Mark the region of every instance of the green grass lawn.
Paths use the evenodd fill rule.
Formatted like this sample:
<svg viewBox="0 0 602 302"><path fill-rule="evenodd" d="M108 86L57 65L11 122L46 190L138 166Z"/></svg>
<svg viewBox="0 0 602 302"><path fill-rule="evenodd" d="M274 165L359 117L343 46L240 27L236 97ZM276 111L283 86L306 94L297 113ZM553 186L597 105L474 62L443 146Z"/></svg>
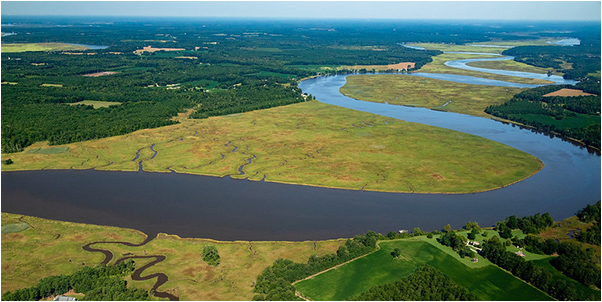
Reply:
<svg viewBox="0 0 602 302"><path fill-rule="evenodd" d="M15 162L2 168L6 170L65 169L138 170L138 164L132 160L139 149L145 171L169 172L168 168L183 173L223 176L227 175L258 181L265 177L267 181L360 190L411 192L459 193L491 190L523 179L542 169L541 162L528 154L498 143L475 136L445 129L397 120L311 101L292 105L200 120L181 119L182 123L161 128L141 130L130 134L59 146L69 148L68 152L48 156L27 152L31 149L44 149L48 147L45 143L37 143L27 148L25 152L2 155L3 159L10 158ZM244 175L239 175L238 168L254 156L253 162L244 167ZM158 155L151 160L153 153L149 148L153 143ZM454 150L453 161L449 157L449 150Z"/></svg>
<svg viewBox="0 0 602 302"><path fill-rule="evenodd" d="M380 242L381 250L333 270L296 284L297 290L304 296L313 300L343 300L357 295L365 291L372 286L392 282L410 275L416 268L425 263L437 268L457 283L469 289L469 291L484 300L552 300L548 295L493 265L479 256L479 263L464 263L459 261L433 244L418 238L410 239ZM400 248L401 256L395 260L389 253L395 248Z"/></svg>
<svg viewBox="0 0 602 302"><path fill-rule="evenodd" d="M347 82L340 90L343 94L356 99L367 101L400 105L409 105L418 107L431 108L484 117L492 117L483 111L490 105L504 102L522 90L518 88L514 88L490 86L484 86L456 83L448 81L401 75L390 75L353 75L347 77ZM447 103L446 107L440 107Z"/></svg>

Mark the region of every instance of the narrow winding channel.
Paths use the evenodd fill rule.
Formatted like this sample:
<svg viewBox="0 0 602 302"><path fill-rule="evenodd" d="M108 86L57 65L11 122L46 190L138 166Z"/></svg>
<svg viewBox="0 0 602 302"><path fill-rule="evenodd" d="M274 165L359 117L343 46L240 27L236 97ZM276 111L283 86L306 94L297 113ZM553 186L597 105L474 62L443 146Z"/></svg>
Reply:
<svg viewBox="0 0 602 302"><path fill-rule="evenodd" d="M141 256L130 255L117 259L115 263L116 265L128 259L154 259L154 260L141 267L137 268L131 275L133 281L143 281L156 278L157 279L151 290L154 296L160 298L167 298L172 301L178 301L179 298L166 292L157 291L157 289L168 281L168 276L163 273L156 273L144 276L142 276L142 272L150 267L155 265L165 260L167 258L163 255L149 255ZM139 247L144 245L154 238L148 237L141 243L137 244L128 242L114 241L105 241L88 243L81 248L84 250L90 252L98 252L103 254L105 258L101 263L102 265L106 265L113 259L114 255L110 250L97 248L93 248L92 245L101 244L115 244L124 245L130 247Z"/></svg>
<svg viewBox="0 0 602 302"><path fill-rule="evenodd" d="M148 173L75 170L2 172L2 211L60 220L133 228L145 232L151 238L161 232L187 237L208 238L223 240L313 240L348 237L370 230L385 233L389 231L419 227L424 230L436 230L448 223L457 229L469 221L478 221L481 225L488 226L513 214L519 216L548 212L557 220L572 216L578 210L600 199L600 156L592 151L551 136L488 119L453 113L355 100L340 94L339 89L347 82L344 75L315 78L301 82L299 86L305 93L312 94L321 102L398 119L450 129L476 135L499 142L529 153L541 159L546 166L540 172L518 183L492 191L469 194L430 194L390 193L344 190L172 173ZM484 85L478 78L448 75L442 77Z"/></svg>

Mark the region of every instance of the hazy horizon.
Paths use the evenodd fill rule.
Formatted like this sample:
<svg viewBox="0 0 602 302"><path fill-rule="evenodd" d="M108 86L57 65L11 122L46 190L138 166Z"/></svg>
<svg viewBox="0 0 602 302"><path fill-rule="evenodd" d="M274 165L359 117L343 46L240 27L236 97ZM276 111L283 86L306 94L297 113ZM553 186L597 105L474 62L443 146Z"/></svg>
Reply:
<svg viewBox="0 0 602 302"><path fill-rule="evenodd" d="M247 1L241 2L231 1L192 1L174 2L152 1L23 1L2 1L1 15L5 17L14 16L40 16L123 17L166 17L207 18L270 19L375 19L400 20L431 20L518 21L600 21L601 1L532 1L528 2L516 1L477 1L459 2L455 1L423 2L398 1L376 2L344 1L310 1L306 2L290 1L273 1L263 2Z"/></svg>

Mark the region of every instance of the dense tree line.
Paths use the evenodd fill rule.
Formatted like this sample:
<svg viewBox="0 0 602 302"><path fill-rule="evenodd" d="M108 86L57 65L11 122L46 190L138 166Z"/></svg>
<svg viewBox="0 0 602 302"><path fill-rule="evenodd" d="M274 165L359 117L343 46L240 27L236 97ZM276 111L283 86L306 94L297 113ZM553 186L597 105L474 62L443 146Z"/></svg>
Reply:
<svg viewBox="0 0 602 302"><path fill-rule="evenodd" d="M290 260L280 259L276 260L273 265L265 269L257 278L254 290L256 294L252 300L289 300L287 301L300 300L295 295L295 288L291 283L339 264L375 250L377 241L386 237L371 231L363 235L358 235L348 241L337 250L336 254L327 254L323 256L314 255L310 257L307 263L296 263Z"/></svg>
<svg viewBox="0 0 602 302"><path fill-rule="evenodd" d="M581 221L587 223L595 221L600 221L601 217L601 201L598 201L598 202L592 205L588 205L582 209L577 212L577 218Z"/></svg>
<svg viewBox="0 0 602 302"><path fill-rule="evenodd" d="M557 252L559 256L551 260L550 262L554 267L568 276L578 281L587 286L593 285L598 286L600 285L601 276L599 264L597 265L591 260L595 258L593 249L584 249L581 246L571 242L563 242L559 244Z"/></svg>
<svg viewBox="0 0 602 302"><path fill-rule="evenodd" d="M2 295L2 300L25 301L39 300L54 295L60 295L72 290L76 292L85 294L84 300L94 301L105 300L119 301L130 300L138 301L143 300L150 300L149 293L141 289L127 289L127 283L123 278L124 274L131 273L134 269L134 262L131 260L112 266L85 267L70 275L66 275L52 276L41 279L36 286L20 289L13 292L7 292Z"/></svg>
<svg viewBox="0 0 602 302"><path fill-rule="evenodd" d="M498 222L496 225L496 229L499 231L504 226L511 230L516 229L520 229L523 233L528 234L539 234L543 230L553 225L554 221L549 213L540 214L538 213L533 215L518 218L514 215L508 217L502 222ZM501 236L504 238L511 238L509 237Z"/></svg>
<svg viewBox="0 0 602 302"><path fill-rule="evenodd" d="M485 110L486 113L499 117L535 127L541 130L554 132L572 138L579 140L588 145L600 148L600 96L554 97L544 97L545 94L564 88L573 87L569 86L543 86L519 92L511 99L501 104L488 106ZM562 123L566 118L571 118L572 122ZM591 84L587 83L582 86L591 88Z"/></svg>
<svg viewBox="0 0 602 302"><path fill-rule="evenodd" d="M464 287L457 284L450 278L432 266L427 265L423 265L408 277L395 282L375 286L358 296L354 297L348 300L363 301L458 301L479 300L479 298L470 292Z"/></svg>

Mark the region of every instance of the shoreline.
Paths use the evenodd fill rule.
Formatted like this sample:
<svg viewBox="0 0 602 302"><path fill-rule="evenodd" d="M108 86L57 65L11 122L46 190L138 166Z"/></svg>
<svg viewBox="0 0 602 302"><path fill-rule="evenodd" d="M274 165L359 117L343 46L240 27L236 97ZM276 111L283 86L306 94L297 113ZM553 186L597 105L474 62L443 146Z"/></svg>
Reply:
<svg viewBox="0 0 602 302"><path fill-rule="evenodd" d="M140 173L158 173L175 174L207 177L224 178L229 177L233 180L241 181L260 182L267 182L279 184L290 185L314 187L330 189L363 192L361 191L401 194L422 194L445 195L449 195L472 194L492 191L504 188L522 181L540 172L545 166L539 158L535 157L540 164L540 168L536 171L523 178L504 185L498 186L484 190L477 191L457 192L438 192L434 191L424 192L407 191L385 190L374 190L361 188L359 189L353 189L349 188L323 185L271 180L264 178L257 180L246 178L237 178L232 176L232 174L225 174L221 175L183 172L178 172L170 167L164 171L140 171L136 169L129 170L121 169L110 170L106 169L98 170L94 168L78 169L74 168L66 169L62 168L54 169L27 169L19 170L1 171L0 173L23 172L48 171L88 171L111 172Z"/></svg>

